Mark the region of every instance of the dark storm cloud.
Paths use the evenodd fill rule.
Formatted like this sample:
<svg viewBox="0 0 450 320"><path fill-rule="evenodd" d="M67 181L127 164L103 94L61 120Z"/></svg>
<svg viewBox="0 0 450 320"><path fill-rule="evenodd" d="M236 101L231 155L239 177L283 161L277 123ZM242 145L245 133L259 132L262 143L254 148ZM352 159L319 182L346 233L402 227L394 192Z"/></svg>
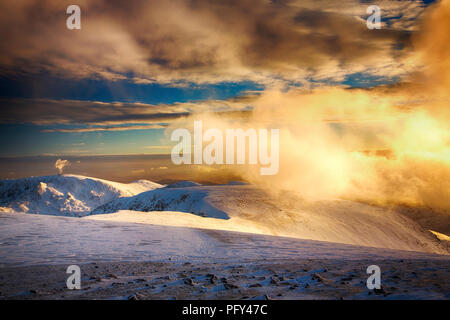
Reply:
<svg viewBox="0 0 450 320"><path fill-rule="evenodd" d="M15 123L32 123L38 125L47 125L64 124L109 126L96 129L92 128L66 129L57 129L52 131L74 132L91 131L123 131L134 127L110 126L114 125L143 124L149 124L149 128L162 128L167 123L190 115L194 113L209 112L226 113L231 115L247 110L247 103L252 98L248 97L244 99L233 99L229 101L207 101L196 103L182 103L154 105L141 103L110 103L91 101L69 100L35 99L0 99L0 124Z"/></svg>
<svg viewBox="0 0 450 320"><path fill-rule="evenodd" d="M342 1L339 5L334 1L277 1L255 0L211 1L205 0L137 1L99 1L81 0L77 2L82 9L82 30L68 31L65 26L67 1L47 0L21 0L1 3L0 12L0 35L2 42L0 49L0 66L5 74L38 72L43 70L68 77L97 77L114 80L131 76L135 82L155 81L162 83L170 83L175 81L206 82L238 81L243 79L270 83L274 78L301 81L307 78L340 78L342 74L370 70L390 76L394 73L392 66L397 63L401 55L394 48L407 48L409 43L409 31L398 29L367 30L364 18L366 5L356 1ZM414 4L404 9L402 14L410 19L418 14L422 8L419 2L409 2ZM404 2L380 1L386 15L397 10Z"/></svg>

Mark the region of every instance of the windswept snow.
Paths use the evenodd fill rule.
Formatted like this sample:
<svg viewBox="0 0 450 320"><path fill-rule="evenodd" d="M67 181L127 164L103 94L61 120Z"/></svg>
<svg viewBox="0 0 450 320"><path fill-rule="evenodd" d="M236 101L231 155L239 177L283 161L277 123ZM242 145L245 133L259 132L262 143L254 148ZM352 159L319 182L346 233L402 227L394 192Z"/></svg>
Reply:
<svg viewBox="0 0 450 320"><path fill-rule="evenodd" d="M436 236L396 210L368 205L351 201L332 199L305 199L296 194L287 192L277 195L252 185L233 184L216 186L203 186L188 181L172 184L167 187L145 180L124 184L98 179L72 175L50 176L0 181L0 211L72 216L89 216L93 219L135 222L173 226L237 231L331 242L374 247L448 254L448 246Z"/></svg>
<svg viewBox="0 0 450 320"><path fill-rule="evenodd" d="M8 212L14 211L24 213L46 214L70 216L83 216L88 214L95 208L105 203L121 197L128 197L163 186L146 180L140 180L129 184L125 184L99 179L75 175L57 175L53 176L33 177L14 180L0 180L0 205L1 211Z"/></svg>
<svg viewBox="0 0 450 320"><path fill-rule="evenodd" d="M170 189L164 188L142 193L133 197L117 199L97 208L92 214L113 213L123 210L144 212L161 211L177 211L185 213L192 213L201 217L218 218L230 221L218 221L218 219L196 219L199 226L207 228L209 224L223 230L238 230L257 233L350 244L386 248L441 253L448 253L446 246L442 245L437 237L411 220L393 210L350 201L338 200L305 200L296 195L286 193L280 196L274 196L252 185L226 185L224 186L204 186ZM148 223L167 224L171 221L178 220L177 225L192 225L193 221L184 215L169 220L169 214L156 217L150 213L148 217ZM109 219L110 217L97 216L93 219ZM146 220L145 216L140 215L137 219ZM130 213L127 214L126 220L130 221ZM114 219L121 220L116 214Z"/></svg>
<svg viewBox="0 0 450 320"><path fill-rule="evenodd" d="M179 261L229 262L256 261L262 259L274 260L287 259L340 259L344 260L375 259L432 259L449 260L448 256L406 251L373 248L291 238L223 231L191 228L161 226L109 221L93 221L85 218L61 217L38 215L23 215L0 213L0 267L51 264L79 264L100 261Z"/></svg>

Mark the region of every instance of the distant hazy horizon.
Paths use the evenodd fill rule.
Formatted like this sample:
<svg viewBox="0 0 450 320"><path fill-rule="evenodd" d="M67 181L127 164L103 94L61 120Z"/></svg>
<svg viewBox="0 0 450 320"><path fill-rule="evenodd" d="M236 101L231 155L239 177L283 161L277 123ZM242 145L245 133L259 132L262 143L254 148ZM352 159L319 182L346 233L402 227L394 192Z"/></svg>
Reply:
<svg viewBox="0 0 450 320"><path fill-rule="evenodd" d="M145 179L160 183L168 183L183 180L191 180L206 184L216 184L227 183L232 180L243 180L239 176L230 172L225 168L217 170L218 174L211 174L211 171L205 172L198 166L192 165L175 166L172 162L169 154L161 154L157 155L113 155L91 156L40 156L18 157L0 157L0 179L18 179L33 176L45 176L58 174L58 170L54 167L57 159L70 160L70 165L64 168L63 174L74 174L87 176L126 183L141 179ZM217 166L212 166L217 169Z"/></svg>

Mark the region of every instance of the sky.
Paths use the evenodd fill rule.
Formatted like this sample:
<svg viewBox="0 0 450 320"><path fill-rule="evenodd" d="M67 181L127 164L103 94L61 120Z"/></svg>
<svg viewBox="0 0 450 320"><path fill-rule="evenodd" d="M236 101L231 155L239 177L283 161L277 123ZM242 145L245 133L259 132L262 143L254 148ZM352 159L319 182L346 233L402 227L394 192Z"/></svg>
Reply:
<svg viewBox="0 0 450 320"><path fill-rule="evenodd" d="M54 163L59 159L70 161L62 172L125 182L141 179L163 182L190 180L204 183L226 183L231 180L243 180L275 193L292 191L316 198L349 199L380 205L420 206L448 214L450 207L450 0L429 1L415 0L229 0L225 1L193 0L149 1L89 0L20 0L0 2L0 180L59 173ZM278 152L279 170L273 175L260 175L261 164L176 165L169 159L174 142L170 140L172 130L180 128L191 130L196 119L202 121L204 130L253 129L279 130ZM68 30L66 8L74 3L81 8L81 29ZM368 6L379 6L381 18L380 28L367 28Z"/></svg>
<svg viewBox="0 0 450 320"><path fill-rule="evenodd" d="M421 70L422 65L415 60L412 40L424 13L433 1L294 0L290 1L244 0L211 2L206 0L144 1L75 1L81 7L81 30L66 29L66 9L73 1L47 0L3 1L0 5L0 134L2 138L1 157L14 157L48 155L117 155L170 153L167 130L180 120L201 113L230 114L251 112L261 95L276 89L285 92L302 89L307 90L329 86L343 88L370 88L395 85ZM366 28L367 7L375 3L381 7L382 27L379 31Z"/></svg>

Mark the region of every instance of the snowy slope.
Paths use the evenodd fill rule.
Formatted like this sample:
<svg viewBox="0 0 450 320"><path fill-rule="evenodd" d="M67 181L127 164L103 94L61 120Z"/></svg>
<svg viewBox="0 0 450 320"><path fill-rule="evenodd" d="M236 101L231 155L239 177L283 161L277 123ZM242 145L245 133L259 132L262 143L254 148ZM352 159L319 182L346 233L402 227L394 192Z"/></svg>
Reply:
<svg viewBox="0 0 450 320"><path fill-rule="evenodd" d="M70 216L113 214L119 211L150 213L142 215L127 214L126 220L138 219L146 223L196 227L247 232L366 246L437 253L448 253L447 246L443 246L435 235L395 210L371 206L356 202L332 199L304 199L295 194L286 192L277 196L253 185L239 185L203 186L188 182L175 184L168 188L152 182L143 180L128 184L119 183L98 179L72 175L49 176L0 181L0 212L22 212ZM107 215L100 218L120 220L124 215L111 217Z"/></svg>
<svg viewBox="0 0 450 320"><path fill-rule="evenodd" d="M450 299L450 286L448 271L450 256L407 251L374 248L308 240L215 230L107 221L92 221L93 215L81 218L0 213L0 278L9 280L0 282L0 299L128 299L132 296L142 299L246 299L338 299ZM61 290L68 265L79 265L83 275L81 283L82 290ZM383 290L379 293L370 292L366 287L367 267L374 264L381 267ZM207 219L192 215L199 219L227 222L231 220ZM134 213L143 216L152 216L146 213Z"/></svg>
<svg viewBox="0 0 450 320"><path fill-rule="evenodd" d="M1 211L9 211L50 214L54 215L83 216L88 214L95 208L105 203L121 197L129 197L140 193L146 191L162 187L161 185L145 180L141 180L128 184L124 184L105 180L74 175L57 175L53 176L33 177L14 180L0 180L0 205Z"/></svg>
<svg viewBox="0 0 450 320"><path fill-rule="evenodd" d="M406 251L373 248L300 239L243 233L179 227L173 227L111 221L94 221L87 217L80 218L37 215L24 215L0 213L0 267L9 266L55 264L80 264L97 261L165 261L232 262L241 263L245 261L253 262L265 259L276 261L283 259L339 259L345 265L353 260L368 259L374 264L379 259L431 259L450 260L448 256Z"/></svg>
<svg viewBox="0 0 450 320"><path fill-rule="evenodd" d="M208 224L212 224L214 229L230 230L274 235L358 245L386 248L441 253L447 253L446 249L434 235L406 217L392 210L350 201L338 200L305 200L293 194L286 193L280 196L272 195L254 186L246 185L227 185L223 186L199 186L172 189L164 188L145 192L135 196L114 200L99 207L91 213L96 214L114 213L122 210L146 212L159 211L176 211L196 214L199 227L208 228ZM166 224L163 213L159 220L149 213L148 223L159 224ZM187 219L184 213L174 219L178 219L177 225L181 226L184 218L187 225L192 225L194 219ZM137 217L141 222L146 220L141 214ZM205 219L200 217L218 218L222 219ZM129 222L130 214L126 214Z"/></svg>

